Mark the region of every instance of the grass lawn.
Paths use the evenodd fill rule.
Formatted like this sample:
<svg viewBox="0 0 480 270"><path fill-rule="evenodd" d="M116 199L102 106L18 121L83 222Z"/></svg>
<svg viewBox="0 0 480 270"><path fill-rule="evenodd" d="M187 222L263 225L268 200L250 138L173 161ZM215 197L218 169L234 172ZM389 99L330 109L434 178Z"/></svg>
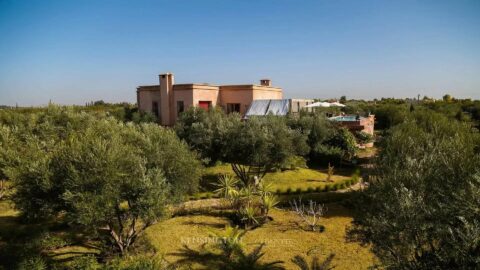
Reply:
<svg viewBox="0 0 480 270"><path fill-rule="evenodd" d="M338 170L340 173L335 172L330 182L327 181L327 169L318 169L301 168L294 170L289 170L281 172L275 172L267 173L264 180L272 184L272 191L276 191L279 190L284 191L288 188L294 190L298 188L305 190L309 188L323 187L327 184L343 181L349 179L353 171L344 169L342 170ZM211 183L215 183L219 175L228 174L235 175L229 164L219 165L205 168L203 175L203 186L210 190Z"/></svg>
<svg viewBox="0 0 480 270"><path fill-rule="evenodd" d="M271 213L273 220L263 226L247 232L243 239L243 243L247 250L251 250L260 244L265 242L263 262L279 260L284 261L286 269L298 269L290 260L296 255L302 255L309 258L317 256L324 260L331 253L335 254L333 262L335 269L366 269L376 262L375 256L371 253L368 247L363 247L359 243L346 241L346 230L353 220L347 208L334 204L330 204L327 215L320 223L325 226L325 231L321 233L301 230L297 224L299 220L296 214L286 210L276 209ZM181 253L184 245L198 251L205 242L207 248L212 245L214 238L211 237L212 232L223 230L230 221L226 218L212 213L174 217L148 228L145 236L162 256L170 262L174 262L182 258Z"/></svg>
<svg viewBox="0 0 480 270"><path fill-rule="evenodd" d="M323 233L306 231L297 226L301 222L295 214L287 210L277 209L272 210L271 214L273 221L253 230L248 231L243 238L243 243L248 251L265 242L263 262L278 260L284 261L286 269L297 269L290 260L296 255L302 255L308 257L319 256L322 260L332 253L336 254L333 261L334 269L366 269L377 261L368 247L364 247L356 242L349 242L346 237L346 230L352 221L351 213L345 208L337 204L327 204L328 212L321 222L325 229ZM174 217L158 223L148 228L143 237L154 246L160 256L173 263L181 258L180 253L185 245L197 251L203 243L207 243L206 247L210 246L213 240L212 233L222 231L226 225L230 224L230 220L217 210L212 210L196 214ZM38 230L37 225L21 225L17 218L18 213L12 209L10 203L4 201L0 203L0 239L0 251L12 240L17 239L11 235L23 235L28 236L32 232ZM47 252L50 258L64 265L68 265L72 257L98 253L97 249L78 243ZM53 230L49 229L54 235L64 235L66 231ZM201 269L198 264L195 269ZM197 200L196 204L202 202Z"/></svg>

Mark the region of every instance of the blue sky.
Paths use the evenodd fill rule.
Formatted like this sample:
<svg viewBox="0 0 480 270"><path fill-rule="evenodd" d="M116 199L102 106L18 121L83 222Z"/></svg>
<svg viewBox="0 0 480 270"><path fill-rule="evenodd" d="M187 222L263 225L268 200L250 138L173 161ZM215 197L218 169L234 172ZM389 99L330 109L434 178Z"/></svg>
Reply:
<svg viewBox="0 0 480 270"><path fill-rule="evenodd" d="M41 105L50 101L63 104L83 104L88 101L95 100L136 102L135 86L157 83L158 73L173 72L178 83L207 82L216 84L253 83L264 77L271 78L274 85L283 87L286 97L330 98L345 95L349 98L412 97L418 94L439 97L448 92L454 96L480 98L480 0L426 1L393 0L377 1L346 1L342 0L314 1L272 0L132 1L86 0L40 1L0 0L0 104Z"/></svg>

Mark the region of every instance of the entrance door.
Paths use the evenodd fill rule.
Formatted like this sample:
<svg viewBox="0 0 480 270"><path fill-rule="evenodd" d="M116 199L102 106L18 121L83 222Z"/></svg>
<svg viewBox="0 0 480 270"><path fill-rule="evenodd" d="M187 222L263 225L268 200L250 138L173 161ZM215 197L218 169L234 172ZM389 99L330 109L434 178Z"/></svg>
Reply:
<svg viewBox="0 0 480 270"><path fill-rule="evenodd" d="M211 106L211 101L199 101L199 107L207 111L208 111Z"/></svg>

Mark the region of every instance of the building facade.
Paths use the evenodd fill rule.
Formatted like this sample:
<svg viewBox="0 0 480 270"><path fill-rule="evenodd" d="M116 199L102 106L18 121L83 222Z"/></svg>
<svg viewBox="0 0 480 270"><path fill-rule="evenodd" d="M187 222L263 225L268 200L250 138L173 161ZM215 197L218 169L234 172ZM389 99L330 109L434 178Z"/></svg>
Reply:
<svg viewBox="0 0 480 270"><path fill-rule="evenodd" d="M259 85L254 84L234 85L222 85L200 84L193 83L187 84L175 84L173 73L159 74L159 85L155 85L141 86L137 87L137 102L139 110L152 113L159 119L159 123L163 125L170 126L174 124L180 114L184 111L193 106L202 108L206 110L219 106L223 108L227 113L234 112L238 112L244 116L252 101L262 99L283 99L283 92L281 88L272 86L270 79L261 79Z"/></svg>

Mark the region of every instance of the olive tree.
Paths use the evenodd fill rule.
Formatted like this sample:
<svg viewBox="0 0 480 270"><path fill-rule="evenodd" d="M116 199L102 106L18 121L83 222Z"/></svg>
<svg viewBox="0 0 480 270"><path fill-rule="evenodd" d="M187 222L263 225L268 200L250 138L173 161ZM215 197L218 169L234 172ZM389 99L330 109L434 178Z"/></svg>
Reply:
<svg viewBox="0 0 480 270"><path fill-rule="evenodd" d="M8 176L6 175L6 171L9 165L13 163L16 155L14 148L17 143L12 131L9 127L0 125L0 200L4 198L7 193L7 184Z"/></svg>
<svg viewBox="0 0 480 270"><path fill-rule="evenodd" d="M225 157L225 152L224 150L228 144L227 135L229 130L240 124L241 118L237 113L226 114L220 109L213 109L206 111L203 109L195 107L191 107L190 109L181 114L175 126L175 131L180 138L186 141L191 148L199 153L205 164L213 164L217 161L222 161Z"/></svg>
<svg viewBox="0 0 480 270"><path fill-rule="evenodd" d="M229 130L226 149L226 161L230 162L233 170L236 174L246 186L253 184L255 177L259 180L270 170L283 164L289 158L296 155L305 155L309 149L304 135L296 130L291 129L287 126L284 118L273 116L267 116L265 117L253 117L235 126Z"/></svg>
<svg viewBox="0 0 480 270"><path fill-rule="evenodd" d="M356 219L357 224L356 228L367 242L371 242L375 251L386 266L392 269L475 269L480 263L480 175L479 134L466 124L449 120L445 117L432 113L422 112L415 114L412 119L393 128L385 140L381 154L377 162L378 168L376 181L372 181L358 203L359 213Z"/></svg>
<svg viewBox="0 0 480 270"><path fill-rule="evenodd" d="M307 137L307 142L310 148L310 160L315 161L338 163L342 161L350 161L354 156L356 152L356 143L355 138L351 132L327 119L324 114L318 113L309 113L303 112L298 117L294 116L288 118L288 124L291 128L299 131Z"/></svg>
<svg viewBox="0 0 480 270"><path fill-rule="evenodd" d="M155 222L165 216L167 205L181 199L183 195L194 192L198 186L199 170L199 162L189 150L187 145L179 140L173 131L151 124L126 124L110 119L91 120L81 129L45 140L33 135L27 137L24 142L23 153L19 158L19 162L7 170L9 178L14 181L16 192L13 198L17 208L27 217L32 219L54 217L61 213L70 224L83 227L93 236L104 235L105 231L118 252L125 254L142 231ZM54 121L45 121L46 130L58 131Z"/></svg>

